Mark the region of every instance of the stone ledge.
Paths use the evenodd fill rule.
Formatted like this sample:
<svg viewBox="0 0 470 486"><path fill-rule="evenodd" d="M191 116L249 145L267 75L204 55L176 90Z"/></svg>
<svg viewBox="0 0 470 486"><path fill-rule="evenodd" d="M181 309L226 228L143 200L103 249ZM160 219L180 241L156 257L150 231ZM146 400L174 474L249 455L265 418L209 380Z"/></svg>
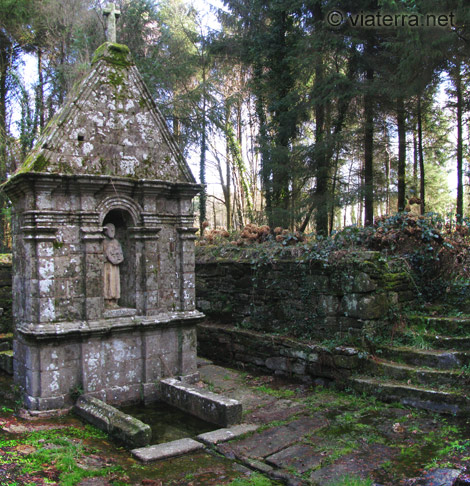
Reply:
<svg viewBox="0 0 470 486"><path fill-rule="evenodd" d="M132 455L141 461L145 463L169 458L193 452L204 448L203 444L192 439L186 438L166 443L159 444L131 450Z"/></svg>
<svg viewBox="0 0 470 486"><path fill-rule="evenodd" d="M209 422L224 427L230 426L239 423L242 417L242 406L240 402L236 400L227 398L209 391L195 387L172 378L168 378L160 381L160 400Z"/></svg>
<svg viewBox="0 0 470 486"><path fill-rule="evenodd" d="M18 332L25 336L38 339L59 338L67 338L71 335L93 335L106 334L112 332L123 332L138 329L148 329L165 327L175 325L192 325L202 320L206 316L198 311L185 311L181 312L162 313L151 317L143 316L139 316L111 319L102 319L94 321L76 321L43 323L39 324L31 323L23 323L17 326Z"/></svg>
<svg viewBox="0 0 470 486"><path fill-rule="evenodd" d="M216 445L239 437L248 433L256 431L260 426L253 424L241 424L230 428L224 428L198 435L197 439L204 443L208 445Z"/></svg>
<svg viewBox="0 0 470 486"><path fill-rule="evenodd" d="M139 420L122 412L108 404L94 397L83 395L77 401L74 408L75 413L98 428L106 432L113 437L123 442L126 446L133 447L142 447L150 444L151 432L150 427Z"/></svg>
<svg viewBox="0 0 470 486"><path fill-rule="evenodd" d="M107 319L111 318L132 317L137 315L137 313L136 309L130 308L118 308L114 309L108 309L104 311L103 316L103 317Z"/></svg>

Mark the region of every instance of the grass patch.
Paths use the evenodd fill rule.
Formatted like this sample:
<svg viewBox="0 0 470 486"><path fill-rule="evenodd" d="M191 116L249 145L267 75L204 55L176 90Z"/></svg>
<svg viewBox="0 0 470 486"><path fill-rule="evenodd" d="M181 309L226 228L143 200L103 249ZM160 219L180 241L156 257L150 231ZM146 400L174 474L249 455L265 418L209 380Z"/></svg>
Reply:
<svg viewBox="0 0 470 486"><path fill-rule="evenodd" d="M256 390L260 392L264 393L277 398L281 398L285 399L292 398L295 396L295 392L291 390L279 389L274 389L265 385L261 385L256 387Z"/></svg>
<svg viewBox="0 0 470 486"><path fill-rule="evenodd" d="M253 473L249 478L238 478L229 483L228 486L273 486L278 485L280 483L271 481L270 479L257 473Z"/></svg>
<svg viewBox="0 0 470 486"><path fill-rule="evenodd" d="M378 412L389 408L389 405L382 402L375 397L368 396L364 394L360 395L353 391L338 391L326 389L317 389L303 401L310 411L314 412L323 411L326 409L339 409L360 410L363 414L371 412Z"/></svg>
<svg viewBox="0 0 470 486"><path fill-rule="evenodd" d="M344 476L340 478L326 483L326 486L372 486L373 484L372 479L363 479L359 477Z"/></svg>
<svg viewBox="0 0 470 486"><path fill-rule="evenodd" d="M61 486L74 486L85 478L104 476L114 472L122 472L122 468L118 466L107 466L102 468L90 469L83 468L78 465L78 460L94 452L91 448L84 445L83 440L88 439L103 439L108 436L89 425L82 429L72 427L64 429L55 429L43 431L35 431L15 440L6 440L0 441L0 450L3 464L12 464L16 465L21 474L39 474L45 470L45 464L48 473L59 478Z"/></svg>

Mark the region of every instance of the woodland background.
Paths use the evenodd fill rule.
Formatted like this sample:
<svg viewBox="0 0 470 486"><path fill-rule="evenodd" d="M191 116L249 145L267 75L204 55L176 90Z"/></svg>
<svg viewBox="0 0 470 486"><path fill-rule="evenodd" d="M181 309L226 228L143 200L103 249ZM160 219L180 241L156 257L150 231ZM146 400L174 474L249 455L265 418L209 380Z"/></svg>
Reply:
<svg viewBox="0 0 470 486"><path fill-rule="evenodd" d="M439 213L445 221L464 222L469 213L470 11L467 0L226 0L210 9L181 0L117 0L121 13L117 28L118 42L129 46L138 67L184 153L188 156L204 188L195 206L200 223L232 230L241 229L248 223L328 235L349 225L366 226L383 216L412 209L420 214ZM105 41L105 20L101 14L105 3L97 0L0 0L0 182L13 173L74 85L88 71L94 50ZM331 10L355 14L361 12L454 14L455 27L359 28L347 23L334 29L325 20ZM0 239L4 251L8 246L8 200L1 194L2 222Z"/></svg>

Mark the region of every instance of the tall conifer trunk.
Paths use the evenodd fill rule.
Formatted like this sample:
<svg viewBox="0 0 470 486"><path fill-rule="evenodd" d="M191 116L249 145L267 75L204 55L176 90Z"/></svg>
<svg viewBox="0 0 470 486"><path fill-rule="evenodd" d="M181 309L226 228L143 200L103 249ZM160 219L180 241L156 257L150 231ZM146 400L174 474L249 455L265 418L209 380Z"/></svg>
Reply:
<svg viewBox="0 0 470 486"><path fill-rule="evenodd" d="M374 113L373 98L371 92L371 87L374 77L374 70L370 68L366 70L366 87L364 97L364 117L365 121L364 128L364 225L372 225L374 220L374 195L373 186L374 182L373 171L373 159Z"/></svg>
<svg viewBox="0 0 470 486"><path fill-rule="evenodd" d="M463 200L463 127L462 123L463 117L463 106L464 102L462 92L462 83L461 66L460 61L458 61L455 69L454 78L454 82L456 90L457 102L457 145L456 149L457 161L457 197L456 212L457 222L461 223L464 215Z"/></svg>
<svg viewBox="0 0 470 486"><path fill-rule="evenodd" d="M405 181L406 171L406 138L405 115L404 99L400 97L397 100L397 118L398 140L398 211L404 211L405 207L405 203L406 185Z"/></svg>
<svg viewBox="0 0 470 486"><path fill-rule="evenodd" d="M420 200L421 202L420 207L420 211L423 216L425 213L425 172L424 163L423 140L422 113L421 94L418 97L418 157L419 161L420 183Z"/></svg>
<svg viewBox="0 0 470 486"><path fill-rule="evenodd" d="M206 117L206 67L205 62L204 43L202 49L202 76L203 90L202 123L200 163L200 182L202 187L199 198L200 204L200 235L203 236L204 229L203 224L206 220L206 205L207 201L206 186L206 152L207 148L206 133L206 126L207 122Z"/></svg>
<svg viewBox="0 0 470 486"><path fill-rule="evenodd" d="M43 132L42 131L45 125L45 116L44 93L43 65L43 56L42 49L38 46L37 53L37 63L38 75L37 98L37 106L39 114L39 132Z"/></svg>

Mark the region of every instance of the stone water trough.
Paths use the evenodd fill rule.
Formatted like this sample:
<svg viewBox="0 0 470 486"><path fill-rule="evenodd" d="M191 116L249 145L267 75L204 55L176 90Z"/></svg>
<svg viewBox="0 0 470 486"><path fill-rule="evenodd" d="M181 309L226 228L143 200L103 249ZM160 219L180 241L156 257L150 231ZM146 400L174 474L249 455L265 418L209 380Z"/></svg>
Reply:
<svg viewBox="0 0 470 486"><path fill-rule="evenodd" d="M250 424L238 425L242 417L242 404L236 400L227 398L176 379L171 378L160 381L160 400L204 420L214 424L214 431L198 435L195 440L189 437L161 444L152 445L151 429L149 425L96 398L84 395L79 398L74 407L75 413L98 428L102 430L132 450L132 454L138 459L144 462L149 462L195 451L209 445L229 440L254 430L258 427Z"/></svg>

